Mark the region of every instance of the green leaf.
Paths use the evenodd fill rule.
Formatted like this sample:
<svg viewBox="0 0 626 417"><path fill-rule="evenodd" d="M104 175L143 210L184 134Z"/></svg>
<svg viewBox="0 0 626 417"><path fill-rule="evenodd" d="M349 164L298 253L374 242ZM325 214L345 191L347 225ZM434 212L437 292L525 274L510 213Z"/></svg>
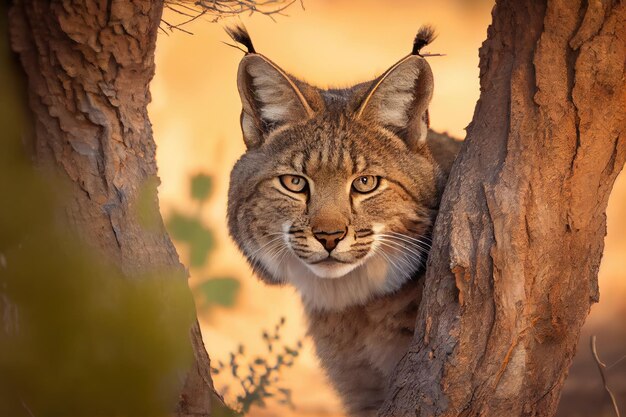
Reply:
<svg viewBox="0 0 626 417"><path fill-rule="evenodd" d="M211 177L205 174L198 174L193 176L191 180L191 195L193 199L200 201L206 200L209 196L212 190L213 182Z"/></svg>
<svg viewBox="0 0 626 417"><path fill-rule="evenodd" d="M212 249L214 245L214 238L212 232L204 226L198 218L190 217L174 211L170 216L167 222L167 228L170 234L173 239L190 244L190 256L189 263L190 267L202 267L206 262L209 253Z"/></svg>
<svg viewBox="0 0 626 417"><path fill-rule="evenodd" d="M232 307L235 303L240 287L239 281L233 278L213 278L202 283L195 287L195 290L201 293L204 299L203 307L206 308L216 305L227 307Z"/></svg>
<svg viewBox="0 0 626 417"><path fill-rule="evenodd" d="M208 256L208 254L214 246L214 239L211 231L202 227L194 237L191 243L190 262L190 267L200 267L204 265Z"/></svg>
<svg viewBox="0 0 626 417"><path fill-rule="evenodd" d="M199 220L174 211L169 217L166 224L167 229L173 239L189 243L193 240L199 229L203 228L203 227Z"/></svg>

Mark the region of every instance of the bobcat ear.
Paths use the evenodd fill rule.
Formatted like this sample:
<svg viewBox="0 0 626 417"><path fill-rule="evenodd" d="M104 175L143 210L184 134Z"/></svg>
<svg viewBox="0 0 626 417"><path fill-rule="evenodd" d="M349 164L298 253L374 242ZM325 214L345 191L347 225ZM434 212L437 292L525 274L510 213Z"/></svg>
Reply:
<svg viewBox="0 0 626 417"><path fill-rule="evenodd" d="M365 95L356 113L356 117L377 122L397 134L404 139L410 149L414 149L421 142L425 140L428 128L428 106L431 100L433 92L433 75L429 64L419 53L421 48L431 42L434 38L434 31L429 27L422 27L415 39L412 53L398 62L373 81L371 86Z"/></svg>
<svg viewBox="0 0 626 417"><path fill-rule="evenodd" d="M245 142L248 148L259 146L263 141L267 134L276 128L288 123L302 120L313 116L314 112L305 97L292 78L279 67L263 55L256 53L246 29L240 26L233 29L226 29L232 38L248 48L248 52L242 60L239 66L237 83L242 105L241 124Z"/></svg>

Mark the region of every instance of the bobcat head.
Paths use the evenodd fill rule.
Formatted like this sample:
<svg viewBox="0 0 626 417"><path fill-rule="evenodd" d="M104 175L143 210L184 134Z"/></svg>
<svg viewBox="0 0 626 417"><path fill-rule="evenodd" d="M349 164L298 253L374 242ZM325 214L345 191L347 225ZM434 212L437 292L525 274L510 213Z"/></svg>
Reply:
<svg viewBox="0 0 626 417"><path fill-rule="evenodd" d="M415 40L413 51L375 79L344 89L318 89L288 74L269 59L257 53L243 26L228 30L233 39L247 47L248 51L241 61L238 72L238 88L242 102L241 125L247 150L232 169L228 202L228 224L230 233L258 276L269 284L292 284L300 293L307 308L334 310L366 302L373 297L395 291L423 270L429 247L429 235L445 180L456 149L449 138L428 131L428 107L433 91L433 76L429 65L418 51L433 39L433 31L428 27L421 28Z"/></svg>

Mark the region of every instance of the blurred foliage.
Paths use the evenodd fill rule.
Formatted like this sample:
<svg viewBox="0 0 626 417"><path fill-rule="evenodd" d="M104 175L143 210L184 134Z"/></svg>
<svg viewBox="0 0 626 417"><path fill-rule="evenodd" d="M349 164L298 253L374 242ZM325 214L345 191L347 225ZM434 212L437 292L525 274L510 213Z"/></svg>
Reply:
<svg viewBox="0 0 626 417"><path fill-rule="evenodd" d="M253 405L264 407L267 400L271 398L282 404L292 406L290 389L278 387L280 371L287 367L291 367L302 346L300 341L294 349L288 346L277 346L281 340L280 331L285 322L284 317L275 327L273 333L263 332L263 339L267 348L267 355L254 357L250 360L246 359L244 346L240 345L236 353L231 353L227 366L220 360L213 369L214 375L223 375L228 368L230 376L227 386L220 391L226 394L232 391L239 391L234 404L229 408L220 407L211 412L217 417L234 417L246 415ZM167 217L166 226L172 238L186 245L189 252L189 263L192 274L200 273L207 264L215 245L214 234L204 223L201 216L203 206L210 198L213 186L211 177L201 173L193 176L190 181L190 196L195 205L193 214L184 214L175 210ZM229 277L209 277L191 289L197 297L197 308L201 311L209 311L213 306L234 307L240 288L240 283L237 279Z"/></svg>
<svg viewBox="0 0 626 417"><path fill-rule="evenodd" d="M279 345L281 341L280 332L285 323L285 319L281 318L280 322L275 327L272 333L264 331L262 335L267 349L266 356L256 356L251 359L246 359L244 346L240 345L237 351L230 354L230 358L227 364L221 361L217 361L217 365L212 372L217 375L228 371L231 377L239 384L239 393L236 397L237 404L233 407L243 415L249 412L250 408L254 405L265 407L267 399L273 398L280 404L293 407L290 389L278 386L280 370L292 366L302 347L300 340L294 348L286 345Z"/></svg>
<svg viewBox="0 0 626 417"><path fill-rule="evenodd" d="M192 270L192 274L201 273L203 267L207 265L210 253L215 249L215 240L213 232L204 223L201 216L203 206L211 196L212 188L212 178L205 174L201 173L193 176L190 181L190 196L196 205L194 214L184 214L175 210L170 213L166 221L166 226L172 238L186 245L188 249L189 258L187 263ZM203 281L191 289L199 297L197 309L207 311L214 306L233 307L240 289L240 283L237 279L230 277L212 277L201 280Z"/></svg>
<svg viewBox="0 0 626 417"><path fill-rule="evenodd" d="M193 357L187 333L195 316L189 291L180 272L158 271L130 280L117 269L98 260L97 255L81 245L76 237L58 227L59 209L54 203L63 197L63 185L51 178L42 179L25 154L22 139L28 136L23 84L18 76L6 37L6 13L0 14L0 83L3 91L0 97L0 121L3 129L0 154L0 416L70 416L74 417L166 415L175 406L183 377Z"/></svg>
<svg viewBox="0 0 626 417"><path fill-rule="evenodd" d="M232 278L212 278L196 286L195 290L203 295L203 299L197 308L204 309L208 308L212 305L220 305L224 307L233 307L235 303L237 293L239 289L239 282Z"/></svg>
<svg viewBox="0 0 626 417"><path fill-rule="evenodd" d="M188 216L174 211L170 216L167 223L167 227L170 232L171 237L175 240L186 243L190 249L189 262L189 266L193 268L200 268L206 264L209 253L214 248L214 240L213 233L203 225L200 219Z"/></svg>
<svg viewBox="0 0 626 417"><path fill-rule="evenodd" d="M213 182L212 184L212 179L210 176L203 174L199 174L192 177L191 182L191 194L193 199L197 200L202 202L208 199L212 190Z"/></svg>

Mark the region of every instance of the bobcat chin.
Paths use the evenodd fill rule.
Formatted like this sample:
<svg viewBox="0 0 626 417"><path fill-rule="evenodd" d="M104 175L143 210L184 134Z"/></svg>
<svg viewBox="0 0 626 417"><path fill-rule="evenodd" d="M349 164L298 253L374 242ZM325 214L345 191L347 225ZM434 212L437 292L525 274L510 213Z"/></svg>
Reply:
<svg viewBox="0 0 626 417"><path fill-rule="evenodd" d="M353 416L373 416L383 401L391 374L408 347L413 334L422 285L422 278L430 243L430 233L449 170L458 150L459 142L428 130L428 107L433 91L433 76L429 65L418 52L434 38L431 27L420 28L411 52L376 79L343 89L318 89L288 74L265 56L257 53L248 34L243 27L227 29L233 39L248 48L238 69L238 88L242 102L241 126L247 150L235 165L231 173L228 203L228 224L230 233L259 278L270 284L293 285L301 295L318 356L330 380L340 395L349 414Z"/></svg>

